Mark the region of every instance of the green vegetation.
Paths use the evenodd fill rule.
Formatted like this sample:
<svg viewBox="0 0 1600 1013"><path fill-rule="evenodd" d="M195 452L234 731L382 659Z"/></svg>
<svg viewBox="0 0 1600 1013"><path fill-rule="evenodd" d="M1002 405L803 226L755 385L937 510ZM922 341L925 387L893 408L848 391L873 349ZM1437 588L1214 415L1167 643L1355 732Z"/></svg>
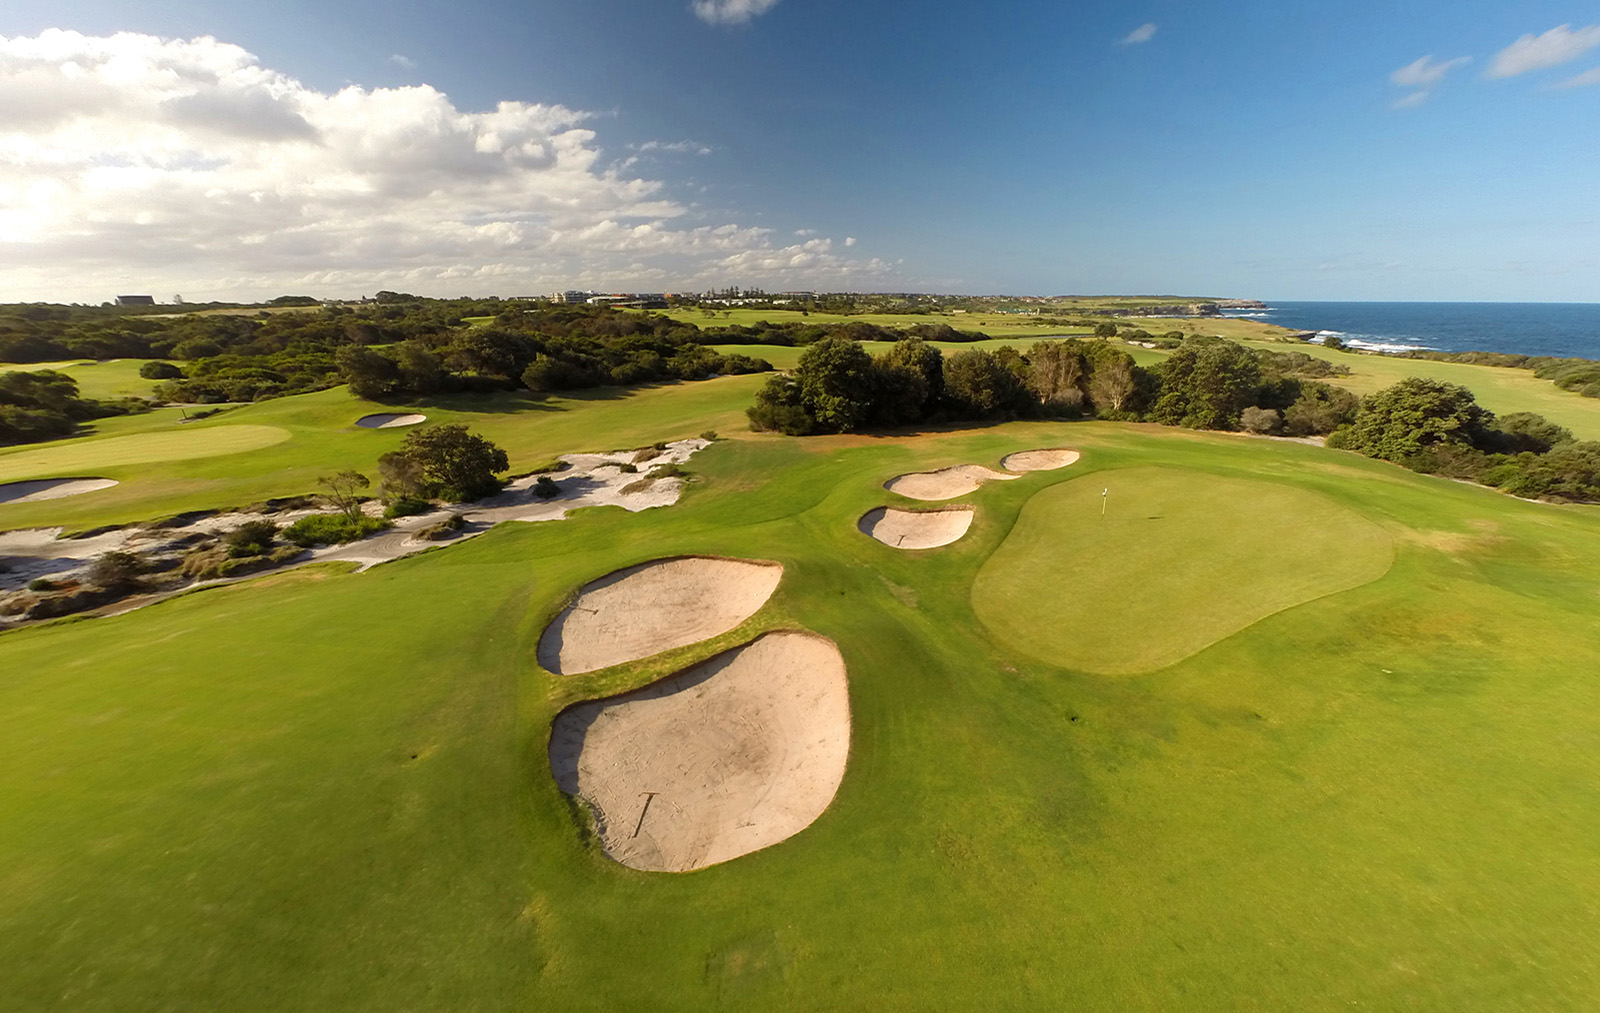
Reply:
<svg viewBox="0 0 1600 1013"><path fill-rule="evenodd" d="M1593 508L1530 504L1318 447L1123 424L1024 422L914 439L724 439L694 458L700 481L671 510L583 512L560 524L515 525L359 575L329 564L181 597L128 615L0 635L0 754L0 1004L8 1008L673 1009L1585 1008L1600 978L1587 905L1600 879L1600 703L1600 632L1591 621L1600 562L1600 517ZM691 875L638 874L598 855L544 762L551 718L565 703L627 688L769 629L797 625L836 639L850 667L852 759L837 800L816 824L780 846ZM554 678L532 664L538 634L573 588L619 567L680 552L777 559L787 568L775 600L742 631L618 673ZM1110 614L1078 581L1120 596L1122 586L1168 587L1116 620L1159 641L1199 590L1255 603L1170 667L1111 678L995 632L980 614L1056 600L1055 626ZM904 554L858 534L854 519L883 501L881 481L896 474L1066 443L1085 452L1074 467L984 486L969 535L937 552ZM1312 520L1258 541L1247 567L1196 550L1210 531L1191 516L1169 538L1129 511L1167 551L1123 552L1055 519L1129 485L1222 500L1276 531L1309 508ZM1007 599L991 569L1048 519L1062 539L1048 583ZM1314 530L1324 524L1395 556L1383 576L1347 572ZM650 443L595 400L581 446ZM1258 565L1306 590L1287 599L1250 577Z"/></svg>
<svg viewBox="0 0 1600 1013"><path fill-rule="evenodd" d="M341 513L314 515L301 518L285 529L282 534L284 540L303 548L355 541L391 527L391 522L382 518L361 516L351 517Z"/></svg>

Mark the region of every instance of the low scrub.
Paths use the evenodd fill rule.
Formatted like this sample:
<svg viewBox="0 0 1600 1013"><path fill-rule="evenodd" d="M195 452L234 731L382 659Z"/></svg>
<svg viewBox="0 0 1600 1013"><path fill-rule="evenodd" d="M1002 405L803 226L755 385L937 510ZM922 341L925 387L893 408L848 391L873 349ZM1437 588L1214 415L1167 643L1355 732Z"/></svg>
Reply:
<svg viewBox="0 0 1600 1013"><path fill-rule="evenodd" d="M340 544L361 539L391 527L391 522L384 519L361 516L353 518L340 514L325 514L302 518L283 531L283 539L304 548L321 545Z"/></svg>

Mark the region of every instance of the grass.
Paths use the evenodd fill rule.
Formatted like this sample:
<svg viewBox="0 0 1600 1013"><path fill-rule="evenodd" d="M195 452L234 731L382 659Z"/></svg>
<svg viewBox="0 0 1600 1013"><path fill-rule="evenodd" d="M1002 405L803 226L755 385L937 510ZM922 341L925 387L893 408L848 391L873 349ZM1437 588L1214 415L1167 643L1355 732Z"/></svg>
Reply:
<svg viewBox="0 0 1600 1013"><path fill-rule="evenodd" d="M139 369L150 360L136 359L114 359L105 361L83 360L25 364L0 362L0 371L26 371L53 370L67 374L77 381L80 395L89 399L108 400L126 397L152 397L158 382L139 377Z"/></svg>
<svg viewBox="0 0 1600 1013"><path fill-rule="evenodd" d="M1017 424L925 437L723 440L694 459L700 482L671 510L587 510L560 524L517 525L359 575L326 566L191 595L124 616L0 635L0 1007L20 1009L997 1009L1586 1009L1600 985L1593 897L1600 886L1600 634L1600 511L1531 504L1320 448L1134 426ZM849 665L854 728L850 764L837 800L819 821L787 843L693 875L652 875L625 869L597 854L550 778L544 752L552 715L567 702L642 681L767 628L795 625L835 638ZM1006 643L974 613L974 585L1044 517L1124 480L1197 496L1243 488L1269 511L1320 510L1320 523L1384 531L1394 564L1377 580L1270 614L1168 667L1108 678ZM572 588L621 566L683 552L779 559L788 569L773 602L740 632L619 674L553 678L532 661L539 632ZM983 487L969 535L940 551L902 554L854 530L891 475L1061 444L1083 449L1079 465ZM1214 557L1173 551L1129 557L1125 585L1170 588L1174 570L1224 596ZM1339 570L1308 527L1258 515L1283 573ZM1069 571L1010 595L1085 602ZM1154 631L1177 606L1152 597L1142 605ZM589 446L632 442L595 423Z"/></svg>

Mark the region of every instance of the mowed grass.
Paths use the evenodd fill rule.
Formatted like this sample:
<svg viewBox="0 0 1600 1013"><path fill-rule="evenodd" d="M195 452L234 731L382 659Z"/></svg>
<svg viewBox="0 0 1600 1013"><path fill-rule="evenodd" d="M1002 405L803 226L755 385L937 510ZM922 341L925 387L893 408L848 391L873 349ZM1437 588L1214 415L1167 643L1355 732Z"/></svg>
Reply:
<svg viewBox="0 0 1600 1013"><path fill-rule="evenodd" d="M753 1009L1418 1010L1587 1009L1600 989L1600 648L1600 510L1531 504L1320 448L1106 423L1009 425L924 437L721 441L690 464L698 480L677 507L635 514L591 509L559 524L519 525L358 575L327 566L187 596L125 616L5 633L0 647L0 1009ZM693 551L780 560L787 570L774 600L731 640L794 625L835 638L849 666L853 723L850 762L838 797L816 824L779 846L693 874L629 871L599 854L550 777L544 749L558 708L713 652L725 639L619 674L556 678L534 664L538 634L572 588L623 565ZM1167 668L1112 678L1039 657L993 635L971 606L978 574L1027 527L1034 500L1170 472L1328 501L1386 532L1395 564L1377 580L1269 615ZM969 535L935 552L899 553L854 529L891 475L1063 444L1083 449L1078 465L980 488ZM1172 569L1224 596L1206 554L1132 555L1120 574L1128 587L1170 587ZM1309 531L1271 541L1284 573L1336 566ZM1141 606L1149 629L1173 621L1184 605L1152 594Z"/></svg>
<svg viewBox="0 0 1600 1013"><path fill-rule="evenodd" d="M289 431L273 426L230 424L217 424L206 428L166 429L160 431L109 437L101 440L65 443L37 449L23 449L0 458L0 475L10 480L22 475L41 476L47 471L72 476L101 467L123 467L221 456L262 449L291 439Z"/></svg>
<svg viewBox="0 0 1600 1013"><path fill-rule="evenodd" d="M1165 667L1273 613L1378 579L1394 559L1391 538L1381 527L1327 497L1278 483L1221 477L1181 469L1133 468L1106 472L1095 481L1062 482L1030 499L1008 538L981 568L971 590L975 612L996 639L1038 659L1085 671L1122 675Z"/></svg>
<svg viewBox="0 0 1600 1013"><path fill-rule="evenodd" d="M139 377L139 370L150 360L136 359L116 359L103 361L79 360L26 364L0 362L0 371L28 371L51 370L67 374L77 381L81 397L104 400L128 397L151 397L158 382Z"/></svg>

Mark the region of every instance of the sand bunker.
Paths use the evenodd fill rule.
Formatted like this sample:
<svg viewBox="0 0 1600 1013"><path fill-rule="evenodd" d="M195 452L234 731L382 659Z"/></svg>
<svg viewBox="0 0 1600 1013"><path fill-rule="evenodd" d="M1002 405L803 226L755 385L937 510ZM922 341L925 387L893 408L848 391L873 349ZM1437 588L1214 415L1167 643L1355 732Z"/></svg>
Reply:
<svg viewBox="0 0 1600 1013"><path fill-rule="evenodd" d="M685 557L655 561L615 572L582 587L576 600L542 633L537 652L538 664L557 674L578 674L640 659L715 636L733 629L761 608L775 590L784 570L780 564L708 557Z"/></svg>
<svg viewBox="0 0 1600 1013"><path fill-rule="evenodd" d="M933 471L903 474L885 483L884 488L905 497L922 500L943 500L967 494L975 490L985 481L1016 479L1018 475L1001 473L979 465L959 465Z"/></svg>
<svg viewBox="0 0 1600 1013"><path fill-rule="evenodd" d="M561 789L590 803L606 854L623 864L646 871L690 871L726 861L785 840L815 821L832 801L845 770L849 744L850 718L845 666L837 647L827 638L800 632L776 632L711 659L649 687L619 697L574 705L555 718L549 749L552 771Z"/></svg>
<svg viewBox="0 0 1600 1013"><path fill-rule="evenodd" d="M120 484L115 480L96 478L58 479L25 481L0 484L0 503L28 503L52 500L107 489Z"/></svg>
<svg viewBox="0 0 1600 1013"><path fill-rule="evenodd" d="M426 416L422 414L406 414L381 413L367 415L357 420L355 425L364 428L396 428L420 424L426 420Z"/></svg>
<svg viewBox="0 0 1600 1013"><path fill-rule="evenodd" d="M1028 472L1058 469L1075 463L1081 457L1077 450L1058 448L1024 451L1008 455L1001 460L1002 467L1014 472Z"/></svg>
<svg viewBox="0 0 1600 1013"><path fill-rule="evenodd" d="M967 505L940 509L911 511L882 507L870 511L859 519L858 528L862 533L893 547L910 550L931 548L949 544L961 538L968 530L973 518L973 509Z"/></svg>

